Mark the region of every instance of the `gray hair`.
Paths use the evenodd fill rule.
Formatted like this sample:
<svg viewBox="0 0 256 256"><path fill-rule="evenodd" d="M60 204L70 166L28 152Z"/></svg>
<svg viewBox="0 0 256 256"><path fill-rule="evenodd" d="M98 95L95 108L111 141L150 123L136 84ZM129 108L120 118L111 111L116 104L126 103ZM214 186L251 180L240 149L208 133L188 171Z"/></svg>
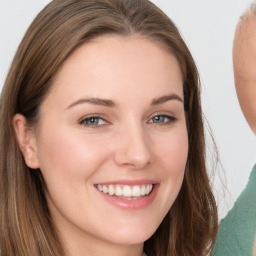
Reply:
<svg viewBox="0 0 256 256"><path fill-rule="evenodd" d="M250 10L253 14L256 14L256 1L255 0L251 3Z"/></svg>
<svg viewBox="0 0 256 256"><path fill-rule="evenodd" d="M244 13L243 11L243 13L240 17L240 21L244 19L250 14L256 15L256 0L253 0L249 7L247 8L246 9Z"/></svg>

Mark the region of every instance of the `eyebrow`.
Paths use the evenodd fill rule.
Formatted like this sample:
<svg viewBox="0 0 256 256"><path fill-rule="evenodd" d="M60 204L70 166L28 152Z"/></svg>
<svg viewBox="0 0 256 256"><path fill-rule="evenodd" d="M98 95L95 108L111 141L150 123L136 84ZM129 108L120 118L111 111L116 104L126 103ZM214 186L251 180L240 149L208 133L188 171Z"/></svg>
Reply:
<svg viewBox="0 0 256 256"><path fill-rule="evenodd" d="M153 99L151 105L157 105L162 104L168 101L172 100L176 100L181 102L182 103L184 102L182 98L176 94L169 94L171 95L166 95L159 98Z"/></svg>
<svg viewBox="0 0 256 256"><path fill-rule="evenodd" d="M116 105L117 104L113 101L108 99L98 98L83 98L74 102L67 107L67 109L74 107L74 106L82 104L87 103L100 106L111 107L115 107ZM172 94L168 95L165 95L163 96L152 100L151 105L159 105L171 100L176 100L181 102L182 104L183 102L183 101L181 97L176 94Z"/></svg>
<svg viewBox="0 0 256 256"><path fill-rule="evenodd" d="M116 105L112 100L99 98L84 98L80 99L74 102L66 108L70 108L80 104L89 103L95 105L103 106L108 107L115 107Z"/></svg>

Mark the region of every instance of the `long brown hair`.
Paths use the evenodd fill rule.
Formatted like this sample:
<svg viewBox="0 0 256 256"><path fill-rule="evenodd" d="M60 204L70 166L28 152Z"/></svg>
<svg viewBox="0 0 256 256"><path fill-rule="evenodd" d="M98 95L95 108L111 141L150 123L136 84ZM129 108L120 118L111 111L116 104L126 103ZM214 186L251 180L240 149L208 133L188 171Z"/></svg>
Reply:
<svg viewBox="0 0 256 256"><path fill-rule="evenodd" d="M0 105L0 203L0 243L2 256L48 255L56 256L65 254L59 241L57 233L54 227L44 194L44 181L40 171L29 169L26 165L16 140L12 120L13 116L17 113L24 115L29 125L36 125L40 106L50 90L55 76L63 63L78 46L98 36L106 34L117 34L125 36L133 34L138 34L161 44L176 57L180 64L183 73L185 108L189 140L189 151L183 184L180 192L174 204L161 224L152 237L145 242L144 249L148 256L196 256L207 255L210 251L217 232L217 213L215 201L212 193L205 165L205 142L200 100L200 88L198 72L192 57L178 30L172 21L158 8L147 0L54 0L45 7L35 19L24 36L15 56L2 91Z"/></svg>

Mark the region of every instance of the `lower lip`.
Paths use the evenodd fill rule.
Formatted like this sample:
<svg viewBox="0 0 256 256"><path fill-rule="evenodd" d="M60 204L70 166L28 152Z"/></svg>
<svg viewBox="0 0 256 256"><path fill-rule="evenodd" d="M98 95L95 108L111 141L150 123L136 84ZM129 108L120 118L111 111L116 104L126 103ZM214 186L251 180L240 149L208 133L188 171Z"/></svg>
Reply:
<svg viewBox="0 0 256 256"><path fill-rule="evenodd" d="M101 194L104 199L113 205L123 209L132 210L139 210L145 208L151 204L156 196L159 188L159 184L155 184L150 194L144 197L136 199L126 199L115 196L111 196L102 192L101 193L98 189L97 191Z"/></svg>

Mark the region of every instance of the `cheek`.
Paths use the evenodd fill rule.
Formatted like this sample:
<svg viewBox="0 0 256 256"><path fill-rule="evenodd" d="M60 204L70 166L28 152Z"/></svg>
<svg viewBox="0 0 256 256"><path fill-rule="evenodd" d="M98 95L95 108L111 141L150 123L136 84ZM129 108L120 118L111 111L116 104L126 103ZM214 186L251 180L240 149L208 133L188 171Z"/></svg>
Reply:
<svg viewBox="0 0 256 256"><path fill-rule="evenodd" d="M181 129L171 134L161 141L156 152L160 152L158 154L158 159L160 159L165 168L164 169L166 173L166 175L183 175L185 168L187 160L188 152L188 141L187 130L185 129Z"/></svg>
<svg viewBox="0 0 256 256"><path fill-rule="evenodd" d="M50 133L45 133L42 131L38 145L38 155L40 168L45 178L54 176L60 178L60 180L66 179L70 182L79 179L84 180L89 178L102 164L108 157L108 153L109 151L107 145L102 146L102 140L93 138L90 136L85 136L81 135L81 132L76 134L66 129L62 131L60 130L55 132L53 128Z"/></svg>
<svg viewBox="0 0 256 256"><path fill-rule="evenodd" d="M183 182L185 169L187 160L188 150L188 138L186 129L180 129L176 131L169 134L169 136L165 136L165 139L161 139L157 145L156 152L158 152L157 156L158 162L157 171L161 174L162 182L159 189L159 204L154 211L156 212L159 217L159 224L172 206L178 195Z"/></svg>

